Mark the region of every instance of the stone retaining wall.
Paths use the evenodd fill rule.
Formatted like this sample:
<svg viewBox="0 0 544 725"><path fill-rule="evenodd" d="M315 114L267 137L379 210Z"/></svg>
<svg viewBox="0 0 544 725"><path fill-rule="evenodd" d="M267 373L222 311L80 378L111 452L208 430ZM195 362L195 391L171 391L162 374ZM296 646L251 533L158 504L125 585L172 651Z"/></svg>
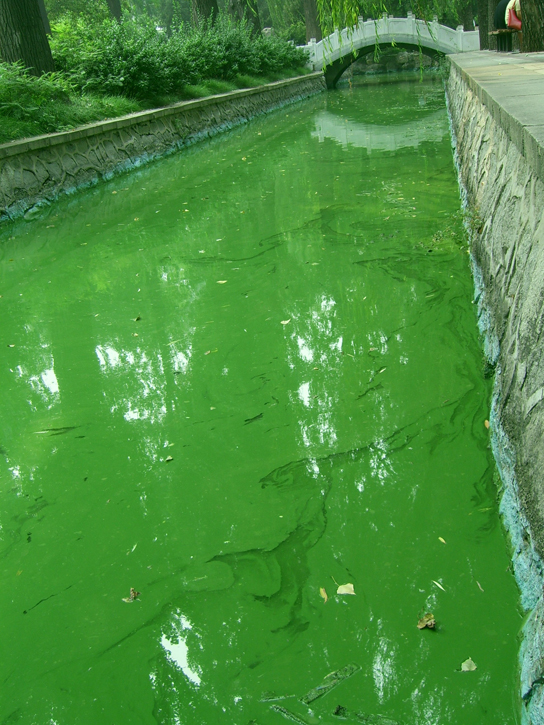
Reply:
<svg viewBox="0 0 544 725"><path fill-rule="evenodd" d="M20 216L36 205L54 200L59 194L68 193L146 162L280 106L309 96L325 89L323 74L319 72L257 88L241 90L193 101L179 103L168 107L129 115L121 118L92 124L73 130L0 145L0 220Z"/></svg>
<svg viewBox="0 0 544 725"><path fill-rule="evenodd" d="M486 68L475 57L472 74L469 64L457 56L451 58L447 92L455 139L460 178L466 192L471 221L471 247L480 327L484 337L486 355L496 371L490 426L492 445L502 479L501 512L512 541L514 572L521 590L522 607L528 612L521 651L521 689L524 723L544 724L544 612L542 559L544 555L544 177L543 152L534 126L520 122L514 111L514 100L508 111L506 79L510 70L512 79L522 71L500 66L501 61L492 58ZM525 98L516 106L524 111L528 106ZM519 78L511 84L513 90L521 88Z"/></svg>

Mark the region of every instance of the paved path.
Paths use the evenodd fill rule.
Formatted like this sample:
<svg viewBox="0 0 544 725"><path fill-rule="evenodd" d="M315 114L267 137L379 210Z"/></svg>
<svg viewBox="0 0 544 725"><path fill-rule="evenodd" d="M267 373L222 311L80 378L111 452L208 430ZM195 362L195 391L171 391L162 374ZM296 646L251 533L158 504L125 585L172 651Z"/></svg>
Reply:
<svg viewBox="0 0 544 725"><path fill-rule="evenodd" d="M466 82L516 145L542 181L544 181L544 53L497 53L490 50L449 55L450 61L461 71Z"/></svg>

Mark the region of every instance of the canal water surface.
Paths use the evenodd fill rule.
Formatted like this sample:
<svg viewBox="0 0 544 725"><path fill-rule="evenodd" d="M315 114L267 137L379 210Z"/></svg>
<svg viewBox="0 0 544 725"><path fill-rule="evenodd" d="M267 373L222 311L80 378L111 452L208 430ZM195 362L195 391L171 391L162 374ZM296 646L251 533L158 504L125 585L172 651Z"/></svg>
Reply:
<svg viewBox="0 0 544 725"><path fill-rule="evenodd" d="M376 725L500 725L518 722L517 653L521 617L505 538L497 511L497 484L486 425L490 390L479 346L466 241L441 82L429 81L340 89L288 107L180 153L55 204L34 218L3 226L0 247L0 416L0 722L24 725L129 724L231 725L346 722ZM417 627L427 613L435 617L435 629Z"/></svg>

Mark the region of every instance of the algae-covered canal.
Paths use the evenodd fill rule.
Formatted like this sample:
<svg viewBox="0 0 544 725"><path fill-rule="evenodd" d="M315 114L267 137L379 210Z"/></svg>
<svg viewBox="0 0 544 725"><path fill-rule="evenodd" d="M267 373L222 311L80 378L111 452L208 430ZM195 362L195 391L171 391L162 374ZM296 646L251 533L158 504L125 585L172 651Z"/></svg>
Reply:
<svg viewBox="0 0 544 725"><path fill-rule="evenodd" d="M517 722L518 597L497 510L495 473L485 424L489 400L472 301L472 283L441 83L431 81L339 90L286 108L181 153L55 204L40 216L4 226L0 246L1 452L0 722L27 724L178 723L185 725L364 722L376 725L508 724ZM435 630L417 628L418 619L430 611L438 622ZM469 657L478 669L460 671ZM356 594L337 594L348 583Z"/></svg>

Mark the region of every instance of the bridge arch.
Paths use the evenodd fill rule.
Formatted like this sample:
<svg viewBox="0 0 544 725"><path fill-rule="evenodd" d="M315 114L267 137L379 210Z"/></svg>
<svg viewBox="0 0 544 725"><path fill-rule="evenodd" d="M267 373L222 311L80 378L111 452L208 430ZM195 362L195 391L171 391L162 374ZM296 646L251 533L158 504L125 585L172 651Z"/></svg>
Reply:
<svg viewBox="0 0 544 725"><path fill-rule="evenodd" d="M464 31L461 25L456 30L440 24L435 20L428 22L416 19L412 13L408 13L408 18L383 17L378 20L361 20L350 33L347 29L338 31L319 42L312 41L304 47L309 53L308 67L314 70L323 70L328 88L334 88L341 75L355 60L377 44L381 46L394 44L399 47L412 50L421 48L428 55L447 54L479 50L479 31Z"/></svg>

